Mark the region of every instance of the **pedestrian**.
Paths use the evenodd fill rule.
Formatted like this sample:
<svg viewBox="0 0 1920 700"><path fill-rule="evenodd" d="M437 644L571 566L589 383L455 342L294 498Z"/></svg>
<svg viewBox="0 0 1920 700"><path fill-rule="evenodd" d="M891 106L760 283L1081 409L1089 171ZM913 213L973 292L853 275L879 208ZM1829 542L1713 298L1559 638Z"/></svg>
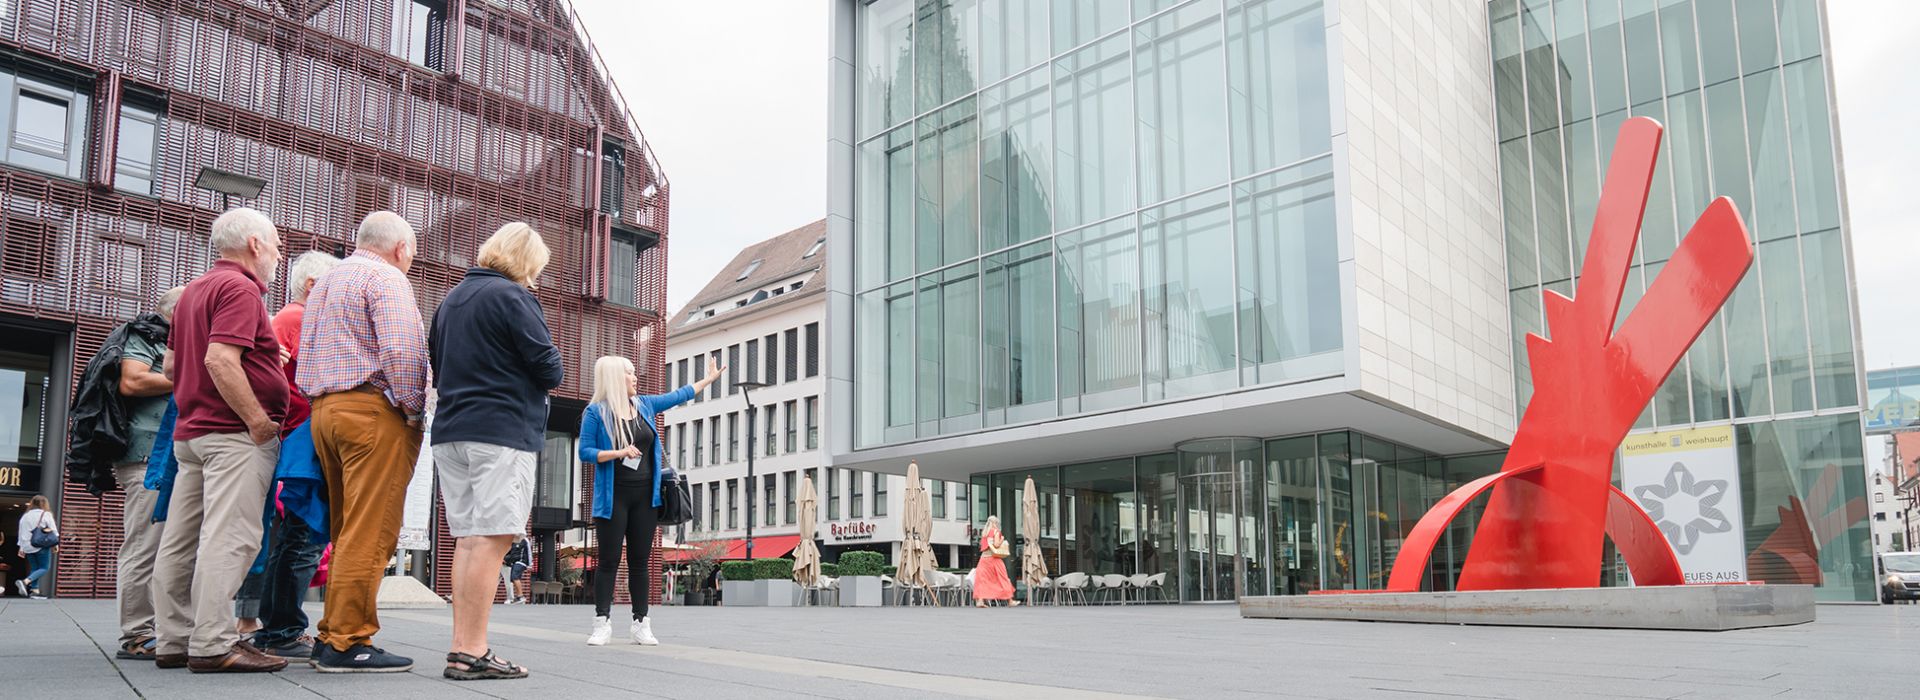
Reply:
<svg viewBox="0 0 1920 700"><path fill-rule="evenodd" d="M294 510L281 504L275 510L267 554L258 578L257 611L260 623L251 643L270 655L304 662L312 657L313 638L307 634L309 620L302 607L326 545L324 537ZM294 299L272 317L272 330L286 352L285 376L292 393L282 435L285 439L307 422L311 405L294 384L300 353L299 342L305 304L319 278L339 264L340 259L320 251L310 251L299 256L290 267L288 290ZM282 463L294 456L312 460L310 448L300 455L289 454L291 443L283 445ZM285 486L277 481L275 490L282 491Z"/></svg>
<svg viewBox="0 0 1920 700"><path fill-rule="evenodd" d="M262 508L272 480L288 398L280 353L262 296L274 280L280 257L278 232L268 216L249 208L234 208L214 219L208 239L218 258L211 269L187 285L176 309L165 366L174 386L177 415L173 435L173 454L178 463L155 567L156 665L162 668L186 667L195 672L271 672L285 668L286 661L269 656L239 638L231 603L262 543Z"/></svg>
<svg viewBox="0 0 1920 700"><path fill-rule="evenodd" d="M377 590L397 543L405 497L420 446L428 365L425 332L412 286L406 276L418 251L413 226L393 212L381 211L365 216L357 231L355 252L313 285L303 316L297 384L312 400L311 435L328 496L330 536L334 545L324 611L312 664L323 673L410 671L413 661L372 645L380 626L376 610Z"/></svg>
<svg viewBox="0 0 1920 700"><path fill-rule="evenodd" d="M1009 553L1008 542L1001 532L998 516L989 516L980 543L981 554L974 570L973 592L977 607L986 608L990 601L1002 601L1012 605L1019 605L1013 599L1014 587L1008 576L1003 560Z"/></svg>
<svg viewBox="0 0 1920 700"><path fill-rule="evenodd" d="M47 599L38 589L37 582L50 570L53 551L58 545L58 523L46 496L36 494L29 499L29 510L22 515L18 528L17 545L27 562L27 576L14 582L21 596L33 599Z"/></svg>
<svg viewBox="0 0 1920 700"><path fill-rule="evenodd" d="M637 378L633 364L624 357L610 356L596 360L592 401L583 413L580 434L579 460L595 463L592 513L599 547L595 585L595 615L588 645L605 645L611 636L610 612L623 541L628 549L628 587L632 610L629 639L636 644L657 645L647 614L650 593L648 563L656 531L662 471L669 467L655 424L656 414L690 400L719 378L726 367L716 363L701 380L666 394L641 396L637 392Z"/></svg>
<svg viewBox="0 0 1920 700"><path fill-rule="evenodd" d="M475 263L435 312L429 336L431 367L438 400L430 438L449 530L454 539L452 644L442 676L455 680L526 678L527 669L494 656L487 642L487 628L504 554L524 535L534 493L537 460L546 432L549 392L560 385L565 373L561 355L553 344L533 288L550 259L550 251L533 227L516 221L502 226L478 248Z"/></svg>
<svg viewBox="0 0 1920 700"><path fill-rule="evenodd" d="M524 604L528 602L521 586L526 573L531 568L531 540L523 535L509 548L500 571L501 582L506 588L509 604Z"/></svg>
<svg viewBox="0 0 1920 700"><path fill-rule="evenodd" d="M147 465L174 383L164 375L164 359L173 315L185 287L174 287L163 294L152 313L143 315L128 323L128 333L122 346L116 393L125 404L129 418L128 446L124 455L114 466L116 481L123 494L122 524L123 538L117 561L116 584L121 630L116 658L134 660L153 660L156 644L152 587L155 559L164 525L152 519L158 493L145 487ZM153 329L144 333L132 330L137 325Z"/></svg>

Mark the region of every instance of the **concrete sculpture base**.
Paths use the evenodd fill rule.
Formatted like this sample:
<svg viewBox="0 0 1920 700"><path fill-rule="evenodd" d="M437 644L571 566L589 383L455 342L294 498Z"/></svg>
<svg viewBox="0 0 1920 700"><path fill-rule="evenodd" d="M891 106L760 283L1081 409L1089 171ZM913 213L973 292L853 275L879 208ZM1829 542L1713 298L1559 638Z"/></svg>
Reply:
<svg viewBox="0 0 1920 700"><path fill-rule="evenodd" d="M448 603L424 584L411 576L399 575L391 575L383 578L378 589L376 601L377 609L435 609L447 607Z"/></svg>
<svg viewBox="0 0 1920 700"><path fill-rule="evenodd" d="M1242 618L1338 620L1481 625L1716 631L1801 624L1815 620L1813 586L1756 584L1752 585L1708 585L1409 593L1363 593L1241 598Z"/></svg>

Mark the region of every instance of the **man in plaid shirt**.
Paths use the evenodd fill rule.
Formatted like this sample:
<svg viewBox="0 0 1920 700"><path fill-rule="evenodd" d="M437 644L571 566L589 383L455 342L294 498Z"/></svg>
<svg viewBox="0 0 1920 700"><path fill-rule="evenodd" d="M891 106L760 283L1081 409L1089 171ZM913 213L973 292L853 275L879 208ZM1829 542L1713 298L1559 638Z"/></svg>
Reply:
<svg viewBox="0 0 1920 700"><path fill-rule="evenodd" d="M424 327L412 287L406 276L418 251L411 225L392 211L370 213L358 228L355 253L318 279L310 292L302 325L296 384L312 399L311 421L315 452L327 483L333 551L325 609L312 662L320 672L404 672L412 667L412 659L385 652L370 643L379 630L375 598L388 561L395 549L406 493L422 438L420 421L425 406L428 357Z"/></svg>

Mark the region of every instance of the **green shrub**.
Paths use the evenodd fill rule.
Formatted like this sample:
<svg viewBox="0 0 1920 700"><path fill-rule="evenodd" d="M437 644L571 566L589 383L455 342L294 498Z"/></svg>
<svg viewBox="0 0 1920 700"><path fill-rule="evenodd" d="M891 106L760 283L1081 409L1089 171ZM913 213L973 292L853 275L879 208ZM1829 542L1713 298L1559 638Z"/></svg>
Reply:
<svg viewBox="0 0 1920 700"><path fill-rule="evenodd" d="M781 558L761 558L752 560L755 573L753 577L758 580L776 580L791 579L793 572L793 560Z"/></svg>
<svg viewBox="0 0 1920 700"><path fill-rule="evenodd" d="M822 576L837 578L841 576L838 565L833 563L821 563L820 570Z"/></svg>
<svg viewBox="0 0 1920 700"><path fill-rule="evenodd" d="M855 551L842 554L839 560L838 567L843 576L881 576L886 565L884 555L874 552Z"/></svg>
<svg viewBox="0 0 1920 700"><path fill-rule="evenodd" d="M755 567L753 563L748 561L723 561L720 565L721 576L728 581L746 581L755 579Z"/></svg>

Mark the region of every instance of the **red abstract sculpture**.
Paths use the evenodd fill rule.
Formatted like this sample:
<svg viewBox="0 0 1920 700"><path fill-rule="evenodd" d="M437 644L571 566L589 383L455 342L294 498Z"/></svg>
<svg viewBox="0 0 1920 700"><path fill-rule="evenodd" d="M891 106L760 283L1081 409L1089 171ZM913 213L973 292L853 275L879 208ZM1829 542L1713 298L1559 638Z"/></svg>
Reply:
<svg viewBox="0 0 1920 700"><path fill-rule="evenodd" d="M1611 537L1639 585L1677 585L1685 582L1672 548L1644 511L1610 483L1614 453L1653 395L1749 269L1754 253L1740 217L1727 197L1713 199L1616 332L1615 322L1637 240L1663 128L1653 119L1638 117L1623 123L1609 164L1574 300L1545 291L1545 308L1551 340L1530 334L1527 343L1535 389L1500 472L1467 484L1442 499L1413 527L1396 559L1387 591L1418 592L1433 548L1451 520L1481 493L1492 490L1457 585L1459 591L1591 587L1599 585L1604 538Z"/></svg>

